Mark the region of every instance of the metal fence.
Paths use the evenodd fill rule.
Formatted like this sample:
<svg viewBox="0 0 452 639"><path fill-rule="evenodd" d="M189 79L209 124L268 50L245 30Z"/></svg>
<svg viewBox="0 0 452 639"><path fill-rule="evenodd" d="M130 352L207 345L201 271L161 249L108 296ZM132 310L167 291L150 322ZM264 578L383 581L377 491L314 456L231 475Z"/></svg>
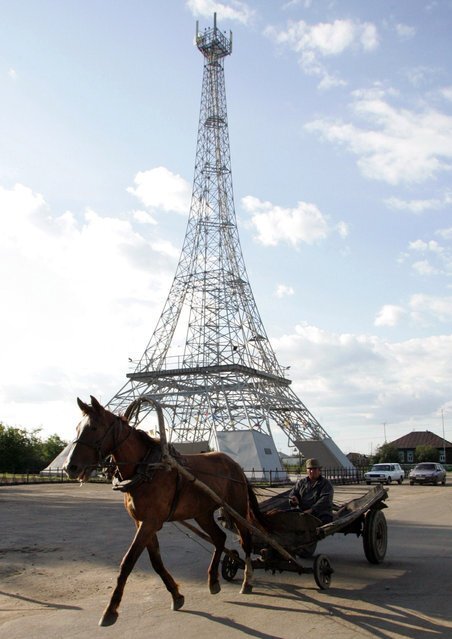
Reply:
<svg viewBox="0 0 452 639"><path fill-rule="evenodd" d="M62 469L54 469L50 472L46 472L0 473L0 485L38 484L57 483L72 483L78 481L69 479ZM306 474L302 471L299 473L291 470L271 469L253 469L244 471L250 482L254 484L277 485L291 484ZM329 479L332 483L337 485L344 484L358 484L363 481L364 470L360 469L329 468L322 470L322 474ZM110 480L102 475L91 477L91 481L95 481L101 483L109 483Z"/></svg>
<svg viewBox="0 0 452 639"><path fill-rule="evenodd" d="M0 473L0 485L40 484L59 483L77 483L77 480L71 480L62 469L56 469L51 472L36 472L32 471L20 473ZM103 483L107 483L110 481L106 478L101 476L92 477L92 481Z"/></svg>
<svg viewBox="0 0 452 639"><path fill-rule="evenodd" d="M78 480L70 480L62 469L55 469L50 472L38 472L12 473L0 472L0 485L36 484L57 483L73 483ZM251 469L244 472L252 484L279 485L290 484L307 474L303 469L293 468L283 469ZM366 466L349 469L343 468L322 468L322 475L336 485L358 484L365 483L364 473L370 468ZM105 484L111 481L104 476L99 475L90 480ZM403 465L406 479L409 471L414 465L409 466Z"/></svg>

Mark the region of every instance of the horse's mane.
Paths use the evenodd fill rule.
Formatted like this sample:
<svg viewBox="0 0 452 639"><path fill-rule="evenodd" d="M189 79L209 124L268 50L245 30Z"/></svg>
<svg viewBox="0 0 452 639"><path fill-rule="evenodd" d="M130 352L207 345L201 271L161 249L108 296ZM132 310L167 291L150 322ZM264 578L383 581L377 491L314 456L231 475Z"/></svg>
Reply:
<svg viewBox="0 0 452 639"><path fill-rule="evenodd" d="M140 429L136 428L135 431L142 443L154 450L159 449L161 452L161 445L160 438L154 438L144 431ZM182 456L171 443L168 447L170 454L179 461L182 460Z"/></svg>
<svg viewBox="0 0 452 639"><path fill-rule="evenodd" d="M147 446L155 448L156 446L160 447L160 440L152 437L147 433L143 430L142 430L138 428L134 429L137 436L138 436L142 443L146 444Z"/></svg>

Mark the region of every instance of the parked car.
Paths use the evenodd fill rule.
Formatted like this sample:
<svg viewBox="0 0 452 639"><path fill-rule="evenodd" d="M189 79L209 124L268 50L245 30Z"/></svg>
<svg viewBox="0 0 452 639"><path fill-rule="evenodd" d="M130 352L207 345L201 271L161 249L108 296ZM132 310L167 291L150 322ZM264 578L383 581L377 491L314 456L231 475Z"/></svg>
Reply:
<svg viewBox="0 0 452 639"><path fill-rule="evenodd" d="M441 464L434 462L424 462L416 465L409 473L409 481L410 485L417 483L422 484L431 483L435 485L441 482L444 486L446 482L446 471Z"/></svg>
<svg viewBox="0 0 452 639"><path fill-rule="evenodd" d="M398 463L379 463L373 465L370 471L367 472L363 475L367 484L371 484L372 482L389 484L393 481L397 481L400 485L402 483L405 476L404 471Z"/></svg>

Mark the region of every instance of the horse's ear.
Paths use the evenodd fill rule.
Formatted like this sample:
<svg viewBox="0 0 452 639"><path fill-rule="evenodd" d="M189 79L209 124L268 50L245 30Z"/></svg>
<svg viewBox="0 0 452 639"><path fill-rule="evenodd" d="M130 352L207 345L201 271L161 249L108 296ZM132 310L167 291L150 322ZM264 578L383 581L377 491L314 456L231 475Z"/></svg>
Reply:
<svg viewBox="0 0 452 639"><path fill-rule="evenodd" d="M91 395L90 397L91 399L91 405L93 409L97 412L101 412L103 409L102 405L101 405L95 397Z"/></svg>
<svg viewBox="0 0 452 639"><path fill-rule="evenodd" d="M91 408L88 404L84 403L81 399L77 397L77 403L82 412L86 415L89 414Z"/></svg>

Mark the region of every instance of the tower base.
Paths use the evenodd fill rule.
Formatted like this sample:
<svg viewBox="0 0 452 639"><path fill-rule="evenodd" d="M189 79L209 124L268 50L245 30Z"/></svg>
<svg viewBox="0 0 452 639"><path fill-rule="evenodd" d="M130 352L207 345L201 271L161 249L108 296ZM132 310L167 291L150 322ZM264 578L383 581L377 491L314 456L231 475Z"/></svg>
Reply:
<svg viewBox="0 0 452 639"><path fill-rule="evenodd" d="M325 438L321 440L295 440L295 445L302 454L304 458L314 458L318 459L322 467L334 469L342 468L349 469L354 469L354 465L350 461L334 442L331 438Z"/></svg>
<svg viewBox="0 0 452 639"><path fill-rule="evenodd" d="M254 430L244 430L242 431L221 431L216 433L218 446L218 450L232 457L244 470L247 477L252 480L279 481L287 481L287 474L282 465L273 440L270 436Z"/></svg>

